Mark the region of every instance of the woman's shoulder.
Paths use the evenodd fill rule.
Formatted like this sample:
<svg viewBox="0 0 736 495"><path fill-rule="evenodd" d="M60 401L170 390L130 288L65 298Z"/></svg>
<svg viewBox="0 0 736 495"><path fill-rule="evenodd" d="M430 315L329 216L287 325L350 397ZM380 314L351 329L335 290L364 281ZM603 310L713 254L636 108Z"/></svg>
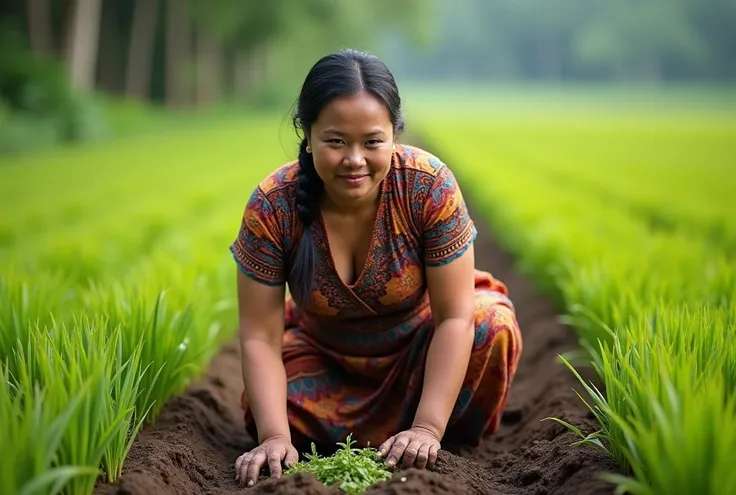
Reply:
<svg viewBox="0 0 736 495"><path fill-rule="evenodd" d="M294 193L293 188L297 185L299 165L297 160L280 165L269 173L253 186L244 209L238 234L230 247L231 252L243 272L269 285L283 284L285 279L282 257L289 245L291 220L294 211L293 204Z"/></svg>
<svg viewBox="0 0 736 495"><path fill-rule="evenodd" d="M295 188L298 186L299 168L298 160L282 164L262 178L251 190L245 206L244 218L251 222L258 221L266 223L273 223L272 227L278 224L282 230L289 223L289 219L294 209Z"/></svg>
<svg viewBox="0 0 736 495"><path fill-rule="evenodd" d="M395 165L398 171L405 174L414 175L419 174L434 177L440 175L447 166L437 155L423 148L414 145L402 144L396 146L397 155L398 159Z"/></svg>
<svg viewBox="0 0 736 495"><path fill-rule="evenodd" d="M447 164L435 154L418 146L406 145L396 146L397 158L394 164L394 177L401 190L414 199L419 201L432 191L458 189L458 185L454 174Z"/></svg>
<svg viewBox="0 0 736 495"><path fill-rule="evenodd" d="M297 186L299 175L299 162L296 160L282 164L262 178L257 185L257 191L267 198L273 198L282 195L291 195L291 189Z"/></svg>

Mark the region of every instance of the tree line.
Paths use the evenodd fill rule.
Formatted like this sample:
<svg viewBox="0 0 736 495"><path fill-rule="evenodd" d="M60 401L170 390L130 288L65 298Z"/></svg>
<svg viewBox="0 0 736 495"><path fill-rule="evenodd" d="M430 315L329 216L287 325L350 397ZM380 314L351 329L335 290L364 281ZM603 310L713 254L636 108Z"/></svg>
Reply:
<svg viewBox="0 0 736 495"><path fill-rule="evenodd" d="M46 122L64 122L62 133L79 134L85 126L80 93L109 94L132 100L161 103L170 108L206 107L227 100L283 104L285 99L292 101L308 68L324 53L347 45L377 51L401 79L444 80L596 80L697 81L735 82L736 74L736 0L218 0L6 0L0 3L0 126L31 129L39 118Z"/></svg>
<svg viewBox="0 0 736 495"><path fill-rule="evenodd" d="M703 81L731 84L736 79L736 0L445 0L438 7L432 26L433 40L429 46L418 49L400 40L389 41L388 58L403 77L430 80L454 79L493 80L590 81L644 81L654 83L674 81Z"/></svg>
<svg viewBox="0 0 736 495"><path fill-rule="evenodd" d="M421 17L413 14L432 5L432 0L379 0L346 2L337 0L6 0L0 8L0 36L12 32L16 36L0 52L27 51L35 57L43 57L61 62L73 89L81 91L100 91L139 100L160 101L171 107L208 105L225 97L245 98L275 81L302 73L325 51L344 45L372 48L382 31L398 27L417 40L422 34ZM0 61L0 73L6 68Z"/></svg>

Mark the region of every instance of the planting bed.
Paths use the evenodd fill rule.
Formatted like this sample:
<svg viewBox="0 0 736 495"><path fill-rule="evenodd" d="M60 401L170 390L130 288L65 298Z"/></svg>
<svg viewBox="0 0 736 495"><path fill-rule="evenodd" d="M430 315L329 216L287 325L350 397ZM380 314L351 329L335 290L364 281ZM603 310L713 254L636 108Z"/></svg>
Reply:
<svg viewBox="0 0 736 495"><path fill-rule="evenodd" d="M587 433L599 428L575 392L582 388L570 371L557 361L557 355L576 348L577 340L573 332L558 322L555 308L533 288L529 280L520 274L509 255L505 253L488 233L481 214L476 211L473 215L481 232L476 245L477 267L488 270L508 284L524 337L524 350L500 430L478 447L470 450L444 445L433 471L409 470L395 475L390 481L376 485L366 493L448 493L539 494L569 493L582 494L613 493L613 486L597 478L601 471L616 471L615 465L601 452L590 446L570 446L580 438L553 421L541 421L548 416L558 417L581 428ZM94 491L99 495L126 494L245 493L339 493L320 484L311 474L300 474L279 479L263 479L251 489L241 488L234 478L233 464L237 456L255 444L245 432L239 402L242 382L237 341L227 343L215 358L203 378L166 404L156 422L143 428L133 445L123 469L123 476L114 484L99 484Z"/></svg>

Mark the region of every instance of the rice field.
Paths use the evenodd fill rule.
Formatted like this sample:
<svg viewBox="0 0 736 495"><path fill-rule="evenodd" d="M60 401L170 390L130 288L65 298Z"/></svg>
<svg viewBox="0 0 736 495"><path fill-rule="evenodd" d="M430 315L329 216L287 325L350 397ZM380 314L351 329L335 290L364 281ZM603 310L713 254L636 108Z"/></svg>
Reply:
<svg viewBox="0 0 736 495"><path fill-rule="evenodd" d="M408 92L409 130L454 169L466 195L484 215L475 221L487 228L512 252L525 272L555 303L580 338L581 350L562 356L571 374L593 365L603 387L579 380L580 400L594 411L600 430L583 430L554 416L586 443L614 458L622 473L606 477L632 494L736 493L736 341L736 151L736 121L729 112L712 103L675 110L671 99L645 107L561 103L551 106L515 105L490 99L480 103L472 100ZM220 349L236 335L234 266L227 248L239 228L242 209L253 186L276 165L293 158L295 139L282 116L252 115L191 130L184 129L105 144L33 154L0 163L0 368L0 451L11 452L0 467L0 493L37 494L90 494L97 484L120 480L123 464L141 428L157 419L166 403L203 374Z"/></svg>
<svg viewBox="0 0 736 495"><path fill-rule="evenodd" d="M205 131L184 131L112 144L33 155L0 164L0 195L3 213L0 223L0 351L3 381L0 391L0 451L16 453L5 458L0 469L0 493L34 494L91 493L98 476L109 482L118 478L127 452L142 422L155 420L162 406L202 372L224 339L232 337L236 322L232 259L226 247L236 234L249 189L276 163L287 159L279 137L280 120L256 116L243 122L214 125Z"/></svg>
<svg viewBox="0 0 736 495"><path fill-rule="evenodd" d="M526 272L564 309L566 320L578 332L584 352L562 358L572 371L591 363L604 385L603 391L580 379L580 398L594 411L601 430L579 431L580 440L606 450L628 476L608 475L609 479L634 494L736 493L736 450L736 243L736 147L736 120L724 118L722 111L697 110L643 115L634 108L618 109L614 116L587 112L549 113L537 118L503 113L494 117L490 109L469 112L433 111L425 106L418 113L423 140L455 170L468 196L481 205L496 236L516 255Z"/></svg>

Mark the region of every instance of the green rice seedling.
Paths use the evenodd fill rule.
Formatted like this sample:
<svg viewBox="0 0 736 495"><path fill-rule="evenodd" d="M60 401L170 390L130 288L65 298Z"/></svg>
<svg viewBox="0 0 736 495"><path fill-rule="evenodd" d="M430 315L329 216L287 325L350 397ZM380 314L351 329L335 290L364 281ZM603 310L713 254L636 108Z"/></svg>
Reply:
<svg viewBox="0 0 736 495"><path fill-rule="evenodd" d="M116 360L119 343L119 329L111 333L106 327L106 323L102 317L91 318L81 315L72 326L59 325L31 332L26 351L18 354L19 358L26 356L30 359L19 359L18 366L22 371L19 375L23 383L36 384L45 390L45 408L52 414L61 412L73 398L79 397L79 404L66 424L55 454L57 465L84 466L95 471L84 476L77 476L70 479L64 488L65 493L76 494L90 493L96 481L105 454L121 437L126 439L134 413L135 388L125 385L125 378L117 373L120 368L127 368L128 364ZM113 381L116 375L124 386L117 386ZM129 380L137 381L134 369Z"/></svg>
<svg viewBox="0 0 736 495"><path fill-rule="evenodd" d="M130 356L125 359L123 353L123 335L121 327L116 327L110 336L110 341L115 343L115 364L109 371L113 372L110 394L110 399L106 404L104 414L108 423L113 424L117 416L122 413L123 417L123 424L128 427L116 429L113 434L109 444L102 457L102 467L106 475L106 482L115 482L122 474L123 464L139 430L147 418L153 403L148 409L141 411L136 406L139 401L144 404L151 404L149 395L152 389L142 389L141 384L145 379L147 383L155 384L159 374L154 374L152 379L148 381L148 374L152 373L150 364L143 368L141 361L141 353L144 343L140 340Z"/></svg>
<svg viewBox="0 0 736 495"><path fill-rule="evenodd" d="M73 291L58 290L66 285L67 280L57 273L43 273L36 275L33 281L20 271L8 271L0 277L0 356L11 356L17 342L26 342L28 338L28 333L33 330L34 325L41 327L51 325L54 320L53 314L59 314L61 309L67 305L72 304L75 298ZM12 369L12 359L8 364Z"/></svg>
<svg viewBox="0 0 736 495"><path fill-rule="evenodd" d="M624 383L618 382L610 367L606 367L607 386L612 386L615 391L607 389L605 396L594 385L585 383L569 362L564 362L583 384L593 401L592 406L581 397L602 425L599 431L586 434L576 427L557 418L546 418L559 422L582 438L573 445L592 444L606 451L624 467L624 474L600 473L603 478L618 485L616 493L630 493L638 495L707 493L711 494L732 493L736 487L736 477L733 470L733 446L736 439L736 396L724 398L723 380L704 381L701 388L695 389L694 381L685 378L682 385L675 385L671 380L672 375L662 370L659 383L665 394L658 394L652 388L652 381L643 380L640 397L647 399L641 409L627 396ZM676 370L674 375L689 373L686 368ZM629 410L626 417L620 410L622 406ZM616 346L617 355L621 356L620 346ZM629 373L637 372L628 365Z"/></svg>
<svg viewBox="0 0 736 495"><path fill-rule="evenodd" d="M722 367L724 359L717 347L729 344L735 327L718 326L719 317L703 311L681 313L661 313L662 325L651 339L635 338L637 333L649 330L633 327L628 329L630 347L625 349L617 338L612 348L602 351L602 373L606 389L605 396L591 384L584 383L573 367L565 361L593 400L593 405L588 405L602 425L600 432L586 434L559 419L553 418L581 436L581 443L590 443L605 449L626 468L625 473L634 476L605 475L606 479L618 484L621 492L640 494L673 493L731 493L736 487L736 478L732 468L734 456L732 447L736 441L736 396ZM705 330L713 336L713 343L692 336ZM684 342L694 347L681 346Z"/></svg>
<svg viewBox="0 0 736 495"><path fill-rule="evenodd" d="M287 469L283 474L287 476L300 472L308 472L314 474L317 479L326 486L335 487L350 495L362 494L373 485L382 481L387 481L392 477L392 473L385 465L384 461L373 448L367 447L360 449L353 447L352 435L349 435L345 442L338 442L337 445L342 447L329 457L320 457L313 442L311 453L305 454L306 460L302 460Z"/></svg>
<svg viewBox="0 0 736 495"><path fill-rule="evenodd" d="M122 356L125 361L139 352L140 368L146 368L150 371L142 376L139 386L141 392L137 397L135 409L139 415L149 411L152 419L156 417L168 398L179 392L190 376L191 360L186 357L203 350L191 350L188 345L188 336L192 330L192 307L181 309L167 305L167 292L155 293L125 288L117 284L98 290L89 298L92 314L105 314L109 321L108 328L120 328L122 332Z"/></svg>
<svg viewBox="0 0 736 495"><path fill-rule="evenodd" d="M85 295L85 307L93 314L104 314L110 321L110 328L121 327L123 338L123 358L128 359L133 353L133 349L141 345L140 359L141 367L151 367L151 372L142 377L141 390L136 409L139 415L150 409L149 419L155 419L168 398L181 391L189 380L196 376L214 354L223 338L221 310L228 305L221 303L225 297L218 272L210 259L209 265L196 263L193 259L172 259L173 252L152 254L130 269L124 280L111 284L94 284Z"/></svg>
<svg viewBox="0 0 736 495"><path fill-rule="evenodd" d="M0 419L0 450L6 453L0 466L0 493L23 495L57 495L74 477L95 476L98 470L93 467L58 463L56 455L68 424L76 413L87 390L84 386L58 411L47 406L47 397L54 392L36 385L20 376L11 376L9 369L4 363L0 363Z"/></svg>

